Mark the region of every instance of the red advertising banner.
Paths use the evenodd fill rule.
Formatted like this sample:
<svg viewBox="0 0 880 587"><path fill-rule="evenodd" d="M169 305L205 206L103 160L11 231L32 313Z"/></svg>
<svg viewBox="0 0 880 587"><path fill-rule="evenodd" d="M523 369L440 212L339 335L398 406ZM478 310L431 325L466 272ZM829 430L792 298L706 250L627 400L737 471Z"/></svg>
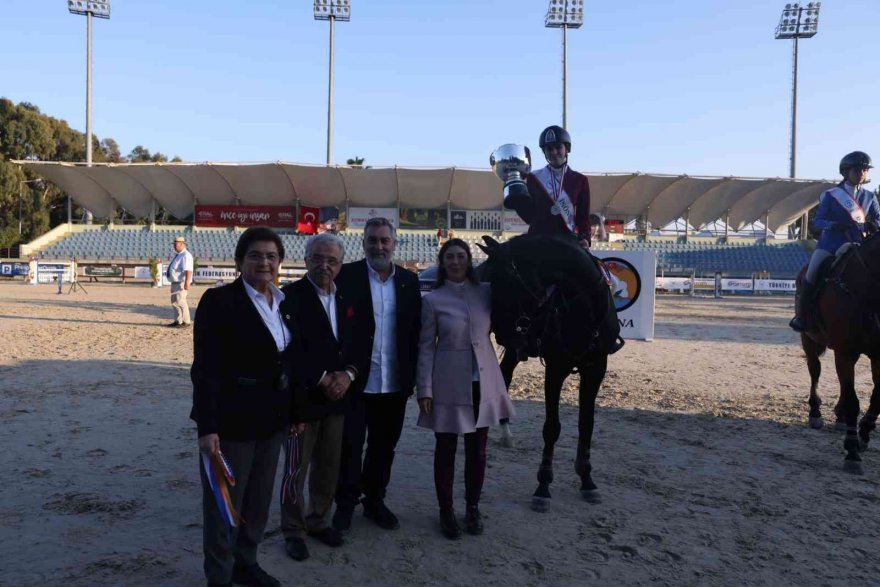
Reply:
<svg viewBox="0 0 880 587"><path fill-rule="evenodd" d="M316 207L300 206L299 211L299 215L297 228L298 232L305 234L317 234L320 221L320 208Z"/></svg>
<svg viewBox="0 0 880 587"><path fill-rule="evenodd" d="M624 234L624 222L617 220L606 220L605 223L606 232L609 233Z"/></svg>
<svg viewBox="0 0 880 587"><path fill-rule="evenodd" d="M265 226L291 228L296 226L295 208L286 206L238 206L216 205L195 205L195 226L216 227L249 226Z"/></svg>

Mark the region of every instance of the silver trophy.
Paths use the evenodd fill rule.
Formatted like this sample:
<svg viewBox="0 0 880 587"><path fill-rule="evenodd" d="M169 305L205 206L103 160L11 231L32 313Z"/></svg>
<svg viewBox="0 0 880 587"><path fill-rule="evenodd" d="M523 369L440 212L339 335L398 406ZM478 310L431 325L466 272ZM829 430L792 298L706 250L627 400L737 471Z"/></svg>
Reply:
<svg viewBox="0 0 880 587"><path fill-rule="evenodd" d="M490 164L494 172L504 183L504 207L515 210L522 217L522 211L528 213L533 205L532 197L529 193L525 179L531 169L531 156L528 147L515 144L504 144L495 150L490 157Z"/></svg>

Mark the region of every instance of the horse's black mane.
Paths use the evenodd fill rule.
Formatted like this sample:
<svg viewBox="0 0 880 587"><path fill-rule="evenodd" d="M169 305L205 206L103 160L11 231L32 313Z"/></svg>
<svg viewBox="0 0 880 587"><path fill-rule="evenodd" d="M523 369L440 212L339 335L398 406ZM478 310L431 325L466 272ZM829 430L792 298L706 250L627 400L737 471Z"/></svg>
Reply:
<svg viewBox="0 0 880 587"><path fill-rule="evenodd" d="M559 235L521 235L501 244L499 250L503 258L511 259L520 270L534 272L543 283L565 283L592 284L599 279L599 271L591 257L574 237Z"/></svg>

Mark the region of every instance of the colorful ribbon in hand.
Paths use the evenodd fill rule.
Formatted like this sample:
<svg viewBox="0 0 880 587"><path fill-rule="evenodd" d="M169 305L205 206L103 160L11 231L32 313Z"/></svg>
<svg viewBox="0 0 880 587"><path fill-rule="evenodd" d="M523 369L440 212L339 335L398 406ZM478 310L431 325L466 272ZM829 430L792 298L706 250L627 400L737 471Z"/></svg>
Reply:
<svg viewBox="0 0 880 587"><path fill-rule="evenodd" d="M232 469L220 450L216 453L210 455L203 452L201 456L204 469L210 487L215 498L227 531L227 538L231 542L233 527L237 527L243 520L235 510L232 503L228 487L237 485Z"/></svg>
<svg viewBox="0 0 880 587"><path fill-rule="evenodd" d="M285 470L281 487L281 505L285 504L288 498L292 499L292 503L296 504L296 497L295 486L300 473L299 435L292 431L285 442Z"/></svg>

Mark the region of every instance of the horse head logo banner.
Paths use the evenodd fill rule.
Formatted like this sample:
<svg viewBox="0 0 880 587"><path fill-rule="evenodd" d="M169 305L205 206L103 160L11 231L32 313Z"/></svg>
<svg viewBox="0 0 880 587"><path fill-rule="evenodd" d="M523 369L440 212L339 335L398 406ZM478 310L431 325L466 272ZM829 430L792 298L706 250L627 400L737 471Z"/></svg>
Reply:
<svg viewBox="0 0 880 587"><path fill-rule="evenodd" d="M616 257L607 257L602 260L610 276L612 295L616 310L620 312L629 308L637 301L641 293L642 283L641 277L637 269L629 261Z"/></svg>

